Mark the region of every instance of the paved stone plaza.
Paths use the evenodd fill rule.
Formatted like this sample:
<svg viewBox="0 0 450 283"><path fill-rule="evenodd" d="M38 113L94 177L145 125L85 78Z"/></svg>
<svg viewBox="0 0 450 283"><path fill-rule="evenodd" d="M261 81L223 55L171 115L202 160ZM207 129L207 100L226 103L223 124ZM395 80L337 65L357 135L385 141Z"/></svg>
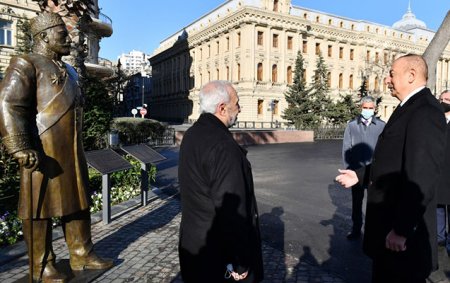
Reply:
<svg viewBox="0 0 450 283"><path fill-rule="evenodd" d="M105 225L100 222L93 225L92 231L96 250L101 256L113 258L115 262L115 266L93 282L182 282L180 278L177 252L178 234L178 228L181 217L180 212L180 203L177 194L170 196L164 196L153 201L147 206L134 209L114 219L111 224ZM324 271L317 267L284 254L268 245L263 245L266 282L270 283L285 282L321 282L325 283L344 282L343 280ZM0 266L0 282L11 283L25 276L28 271L28 259L25 255ZM54 242L55 253L61 258L68 258L68 254L64 239L60 238Z"/></svg>

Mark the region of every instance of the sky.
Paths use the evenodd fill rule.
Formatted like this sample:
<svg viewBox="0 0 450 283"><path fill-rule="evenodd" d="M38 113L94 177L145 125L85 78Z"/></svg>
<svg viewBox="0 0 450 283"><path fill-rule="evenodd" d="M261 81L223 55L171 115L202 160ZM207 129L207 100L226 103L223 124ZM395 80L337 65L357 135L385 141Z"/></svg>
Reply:
<svg viewBox="0 0 450 283"><path fill-rule="evenodd" d="M127 53L133 50L139 50L151 55L158 46L160 42L178 32L188 25L227 1L223 0L166 0L162 1L156 0L99 0L100 11L112 19L113 33L111 37L102 39L100 44L101 48L99 56L115 62L122 53ZM369 0L364 1L356 0L292 0L292 5L316 10L357 20L364 20L388 26L392 26L396 21L400 20L407 10L409 1L411 2L411 8L417 19L424 21L428 28L434 31L438 29L450 7L450 0Z"/></svg>

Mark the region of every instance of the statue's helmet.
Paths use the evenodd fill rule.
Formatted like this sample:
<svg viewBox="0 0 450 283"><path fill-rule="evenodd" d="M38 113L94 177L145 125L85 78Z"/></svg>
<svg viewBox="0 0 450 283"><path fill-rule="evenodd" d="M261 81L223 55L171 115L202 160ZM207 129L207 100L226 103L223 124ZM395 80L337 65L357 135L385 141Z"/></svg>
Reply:
<svg viewBox="0 0 450 283"><path fill-rule="evenodd" d="M53 27L62 25L65 26L65 24L60 15L55 13L47 12L46 11L41 13L30 21L31 29L31 30L33 37L42 32Z"/></svg>

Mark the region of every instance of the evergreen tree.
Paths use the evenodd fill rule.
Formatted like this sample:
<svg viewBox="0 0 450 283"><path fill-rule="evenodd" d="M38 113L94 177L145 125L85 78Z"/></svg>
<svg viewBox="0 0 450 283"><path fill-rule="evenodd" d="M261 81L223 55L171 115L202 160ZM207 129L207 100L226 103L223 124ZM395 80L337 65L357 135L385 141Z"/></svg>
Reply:
<svg viewBox="0 0 450 283"><path fill-rule="evenodd" d="M359 114L360 110L359 106L358 106L354 96L349 94L343 96L341 95L339 100L333 103L328 115L328 119L330 120L332 124L337 126L344 125Z"/></svg>
<svg viewBox="0 0 450 283"><path fill-rule="evenodd" d="M106 136L110 129L110 125L113 117L113 100L109 95L104 82L96 77L86 77L83 82L85 99L84 112L83 135L83 142L85 150L89 150L98 149L107 145Z"/></svg>
<svg viewBox="0 0 450 283"><path fill-rule="evenodd" d="M329 120L328 116L330 111L332 107L332 103L328 96L329 91L327 78L328 76L328 70L323 58L321 54L320 54L317 60L315 74L314 73L312 84L309 90L309 94L310 106L308 114L308 120L307 121L309 128L313 129L317 129L321 124Z"/></svg>
<svg viewBox="0 0 450 283"><path fill-rule="evenodd" d="M32 51L33 40L31 30L30 20L24 16L23 15L23 19L18 20L17 25L18 30L17 39L18 42L16 48L16 52L18 55L31 53Z"/></svg>
<svg viewBox="0 0 450 283"><path fill-rule="evenodd" d="M283 114L283 118L294 124L297 129L303 128L308 125L306 125L304 117L308 114L309 102L308 93L306 89L306 82L304 78L304 60L302 55L300 51L299 51L296 58L295 67L294 73L293 84L288 86L288 89L285 94L285 98L288 104L288 106L285 110Z"/></svg>
<svg viewBox="0 0 450 283"><path fill-rule="evenodd" d="M360 98L364 97L368 95L368 80L366 76L363 76L362 80L361 85L358 91L360 93L358 94Z"/></svg>

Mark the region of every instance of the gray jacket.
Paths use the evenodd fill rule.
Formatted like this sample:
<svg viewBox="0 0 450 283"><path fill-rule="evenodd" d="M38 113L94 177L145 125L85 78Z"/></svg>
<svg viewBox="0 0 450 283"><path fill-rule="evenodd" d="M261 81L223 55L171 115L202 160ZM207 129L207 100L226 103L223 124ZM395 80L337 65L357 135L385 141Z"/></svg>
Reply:
<svg viewBox="0 0 450 283"><path fill-rule="evenodd" d="M355 170L371 164L374 149L378 139L378 137L383 130L386 123L373 115L371 123L367 126L361 121L361 116L358 116L348 123L344 133L342 153L343 161L345 168Z"/></svg>

